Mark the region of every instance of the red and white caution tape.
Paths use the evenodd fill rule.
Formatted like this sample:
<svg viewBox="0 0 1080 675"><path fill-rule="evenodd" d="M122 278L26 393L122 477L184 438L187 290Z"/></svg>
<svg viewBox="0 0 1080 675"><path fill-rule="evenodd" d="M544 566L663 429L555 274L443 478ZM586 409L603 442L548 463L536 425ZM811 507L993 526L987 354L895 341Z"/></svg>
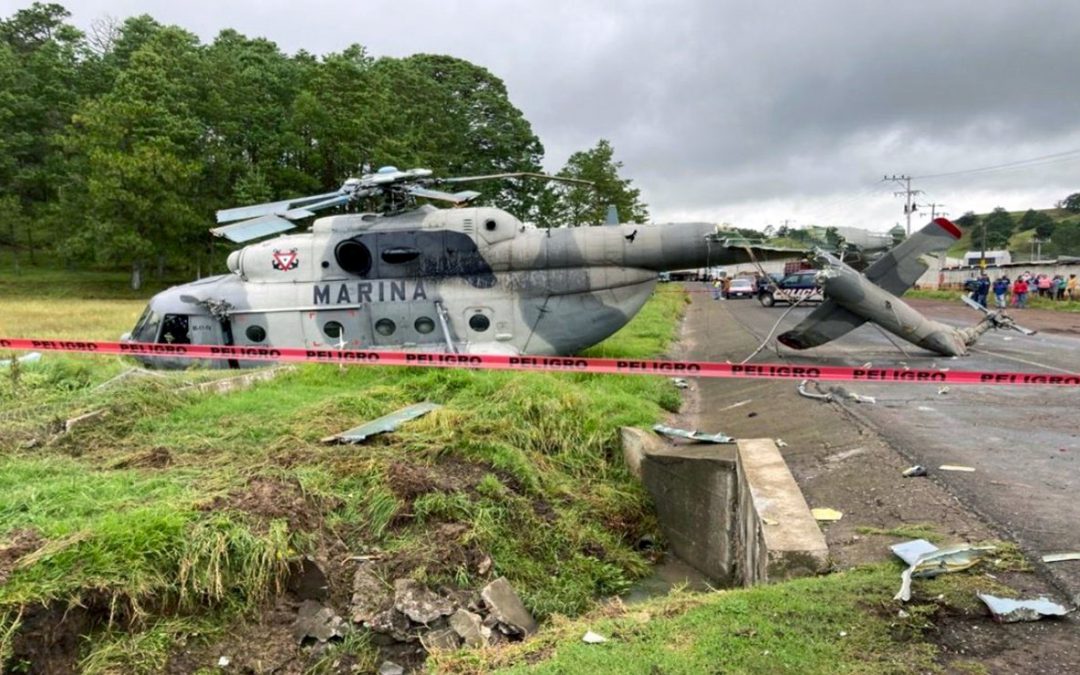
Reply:
<svg viewBox="0 0 1080 675"><path fill-rule="evenodd" d="M0 349L50 351L132 356L195 359L325 363L392 366L449 367L477 369L655 375L692 377L877 382L990 385L1040 385L1080 387L1080 374L1064 374L895 368L883 368L774 364L738 364L702 361L674 361L670 360L456 354L373 350L348 350L118 342L0 338Z"/></svg>

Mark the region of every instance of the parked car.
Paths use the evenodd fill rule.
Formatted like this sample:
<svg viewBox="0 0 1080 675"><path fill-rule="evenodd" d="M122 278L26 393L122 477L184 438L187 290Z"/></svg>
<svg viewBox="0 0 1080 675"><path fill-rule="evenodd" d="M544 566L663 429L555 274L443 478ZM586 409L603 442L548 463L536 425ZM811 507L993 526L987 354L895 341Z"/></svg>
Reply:
<svg viewBox="0 0 1080 675"><path fill-rule="evenodd" d="M726 296L728 299L743 297L750 298L754 297L756 290L752 279L742 277L738 277L731 280Z"/></svg>
<svg viewBox="0 0 1080 675"><path fill-rule="evenodd" d="M779 282L770 284L759 290L758 295L759 302L766 307L770 307L778 303L791 303L798 302L802 304L810 302L822 302L824 298L821 290L816 281L816 272L810 271L790 275L784 278Z"/></svg>

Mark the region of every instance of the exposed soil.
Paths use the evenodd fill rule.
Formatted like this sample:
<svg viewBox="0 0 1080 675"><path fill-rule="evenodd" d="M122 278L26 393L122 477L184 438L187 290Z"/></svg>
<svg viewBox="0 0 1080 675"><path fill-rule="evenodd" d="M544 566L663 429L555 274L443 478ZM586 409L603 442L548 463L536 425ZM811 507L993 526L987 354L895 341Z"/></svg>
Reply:
<svg viewBox="0 0 1080 675"><path fill-rule="evenodd" d="M20 558L38 549L46 542L36 529L27 528L13 530L7 537L7 541L0 546L0 584L4 583L17 564Z"/></svg>
<svg viewBox="0 0 1080 675"><path fill-rule="evenodd" d="M12 643L11 672L24 672L36 675L66 675L78 671L77 666L86 635L107 624L109 620L108 603L103 598L100 602L88 599L83 606L68 606L65 602L56 601L47 606L33 605L24 608L21 618L21 626Z"/></svg>
<svg viewBox="0 0 1080 675"><path fill-rule="evenodd" d="M310 531L319 527L321 518L317 505L311 503L302 492L299 485L262 476L253 476L245 487L215 498L199 508L203 511L213 511L232 510L244 512L267 528L271 520L285 519L291 531Z"/></svg>
<svg viewBox="0 0 1080 675"><path fill-rule="evenodd" d="M139 453L123 459L111 465L110 468L117 469L144 468L152 468L157 469L169 467L173 462L172 456L168 449L160 446L148 451Z"/></svg>

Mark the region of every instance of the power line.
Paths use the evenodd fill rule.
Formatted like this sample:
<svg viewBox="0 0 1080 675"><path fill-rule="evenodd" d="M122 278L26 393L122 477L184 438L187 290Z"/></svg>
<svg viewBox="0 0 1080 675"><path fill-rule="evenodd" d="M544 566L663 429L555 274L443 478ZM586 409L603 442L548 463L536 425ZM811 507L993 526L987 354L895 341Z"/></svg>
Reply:
<svg viewBox="0 0 1080 675"><path fill-rule="evenodd" d="M883 181L890 181L895 182L903 186L905 190L894 192L894 196L905 196L906 200L904 211L906 216L906 230L907 236L911 236L911 216L916 207L912 202L912 197L918 194L922 194L923 190L912 190L911 185L912 177L904 175L896 176L897 175L883 177Z"/></svg>
<svg viewBox="0 0 1080 675"><path fill-rule="evenodd" d="M1075 149L1058 153L996 165L975 168L913 177L913 179L923 180L977 173L989 172L1013 168L1028 168L1075 159L1080 159L1080 149Z"/></svg>

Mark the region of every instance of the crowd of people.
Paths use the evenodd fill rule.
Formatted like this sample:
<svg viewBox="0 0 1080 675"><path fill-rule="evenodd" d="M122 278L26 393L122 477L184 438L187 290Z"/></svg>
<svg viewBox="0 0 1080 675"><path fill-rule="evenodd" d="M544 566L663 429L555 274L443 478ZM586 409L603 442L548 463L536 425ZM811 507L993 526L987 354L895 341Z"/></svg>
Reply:
<svg viewBox="0 0 1080 675"><path fill-rule="evenodd" d="M1061 274L1051 276L1047 274L1032 275L1029 271L1018 276L1016 280L1011 280L1005 273L993 280L984 272L979 277L970 279L965 285L973 300L982 306L987 307L990 294L992 291L997 308L1004 309L1008 307L1021 308L1027 307L1029 298L1035 296L1057 301L1072 300L1080 300L1080 281L1075 274L1069 274L1067 279Z"/></svg>

